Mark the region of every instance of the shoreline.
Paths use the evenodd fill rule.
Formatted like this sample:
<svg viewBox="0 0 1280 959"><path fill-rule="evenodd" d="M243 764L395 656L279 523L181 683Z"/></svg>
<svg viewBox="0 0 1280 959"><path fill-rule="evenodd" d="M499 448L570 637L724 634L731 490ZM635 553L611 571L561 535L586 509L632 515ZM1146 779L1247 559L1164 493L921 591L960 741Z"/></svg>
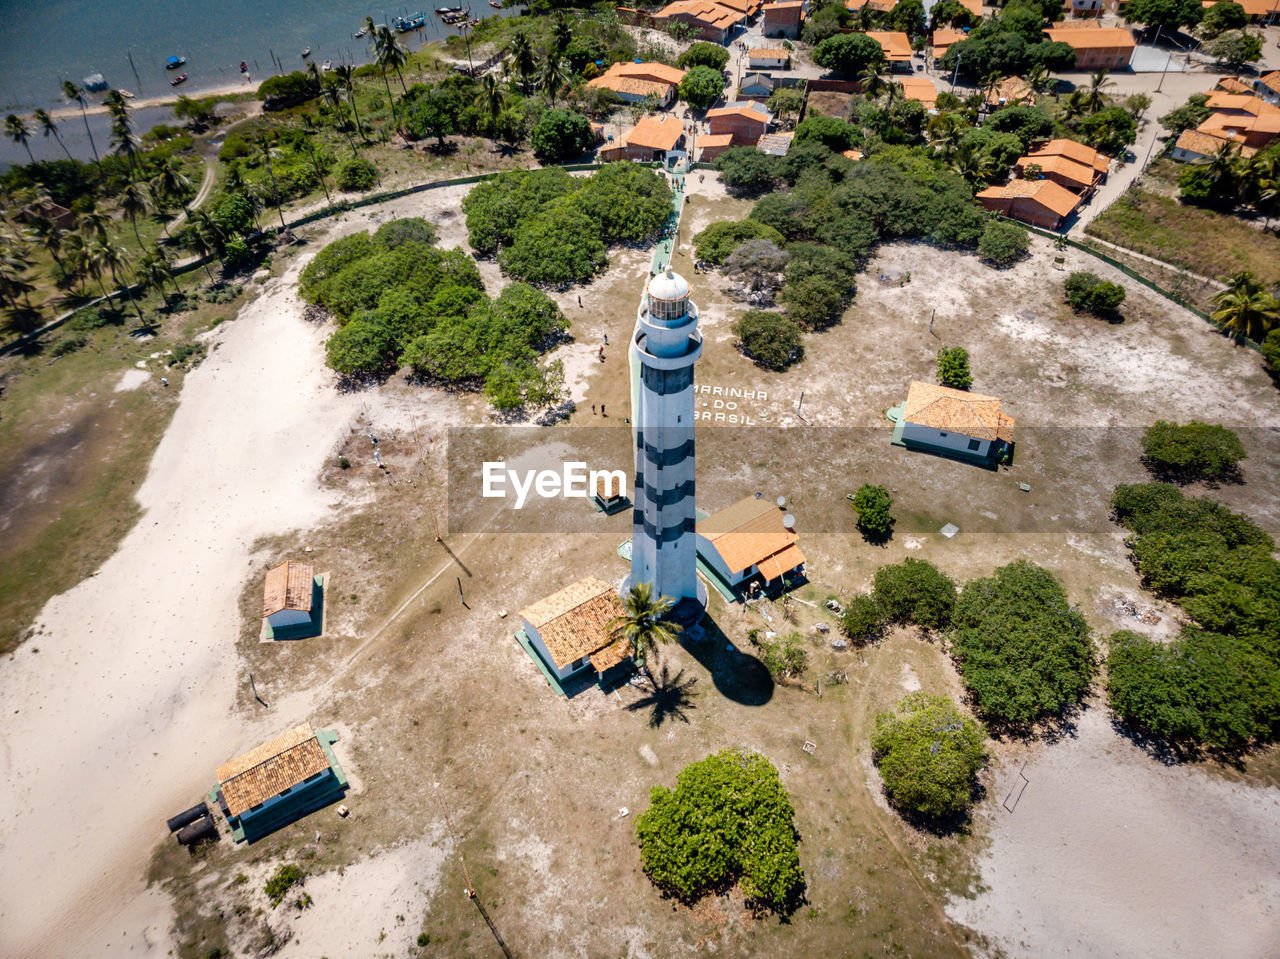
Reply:
<svg viewBox="0 0 1280 959"><path fill-rule="evenodd" d="M180 96L187 96L193 99L203 99L216 96L221 97L244 93L255 93L259 84L245 78L241 83L232 85L226 84L203 88L191 87L189 93L185 91L151 97L136 97L129 100L130 110L148 109L175 105ZM48 111L51 118L59 120L81 116L81 109L78 104L64 106ZM105 115L109 112L103 103L86 104L84 114L92 116ZM32 116L31 112L18 115L29 120Z"/></svg>

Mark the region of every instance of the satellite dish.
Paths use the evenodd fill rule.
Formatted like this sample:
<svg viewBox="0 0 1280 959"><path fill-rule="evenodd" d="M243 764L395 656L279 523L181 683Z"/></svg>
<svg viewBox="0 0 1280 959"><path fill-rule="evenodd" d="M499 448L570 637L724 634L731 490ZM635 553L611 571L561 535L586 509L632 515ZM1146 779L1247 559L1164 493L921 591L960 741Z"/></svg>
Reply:
<svg viewBox="0 0 1280 959"><path fill-rule="evenodd" d="M776 498L776 503L779 508L784 508L786 504L786 500L785 496L780 496Z"/></svg>
<svg viewBox="0 0 1280 959"><path fill-rule="evenodd" d="M785 528L789 530L794 528L795 522L794 516L788 513L783 517L783 524Z"/></svg>

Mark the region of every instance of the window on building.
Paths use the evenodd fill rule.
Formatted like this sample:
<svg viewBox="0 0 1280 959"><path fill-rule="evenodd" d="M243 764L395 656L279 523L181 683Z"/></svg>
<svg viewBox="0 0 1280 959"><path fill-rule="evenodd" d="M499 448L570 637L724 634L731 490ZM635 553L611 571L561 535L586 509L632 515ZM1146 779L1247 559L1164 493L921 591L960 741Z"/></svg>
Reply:
<svg viewBox="0 0 1280 959"><path fill-rule="evenodd" d="M944 438L948 436L948 433L944 431L940 431L940 437Z"/></svg>
<svg viewBox="0 0 1280 959"><path fill-rule="evenodd" d="M979 439L970 439L968 443L968 450L975 451L979 449L981 444Z"/></svg>

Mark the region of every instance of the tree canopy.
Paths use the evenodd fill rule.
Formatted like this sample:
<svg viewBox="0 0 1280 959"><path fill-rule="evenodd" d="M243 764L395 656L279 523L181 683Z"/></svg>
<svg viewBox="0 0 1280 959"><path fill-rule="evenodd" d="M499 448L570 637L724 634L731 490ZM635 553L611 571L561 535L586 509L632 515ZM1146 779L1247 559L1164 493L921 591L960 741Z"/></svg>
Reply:
<svg viewBox="0 0 1280 959"><path fill-rule="evenodd" d="M693 66L678 84L678 95L680 99L696 109L705 109L717 100L725 88L726 82L723 74L720 70L707 66Z"/></svg>
<svg viewBox="0 0 1280 959"><path fill-rule="evenodd" d="M747 312L734 324L733 331L738 338L743 352L763 368L780 371L786 369L804 357L804 344L800 331L793 322L780 314L766 311L753 310Z"/></svg>
<svg viewBox="0 0 1280 959"><path fill-rule="evenodd" d="M927 629L944 630L951 622L956 602L956 590L954 582L930 562L909 557L897 564L880 567L874 575L874 595L884 612L886 620L904 625L913 624Z"/></svg>
<svg viewBox="0 0 1280 959"><path fill-rule="evenodd" d="M883 49L877 41L864 33L850 33L831 36L821 40L813 50L812 57L815 63L830 70L850 76L856 75L867 68L881 65L884 59Z"/></svg>
<svg viewBox="0 0 1280 959"><path fill-rule="evenodd" d="M964 715L954 703L944 697L917 692L900 701L895 710L877 714L871 745L890 803L905 813L934 820L964 815L972 804L977 786L976 775L986 763L985 732L981 724Z"/></svg>
<svg viewBox="0 0 1280 959"><path fill-rule="evenodd" d="M581 154L592 144L593 134L590 120L580 112L564 109L554 109L544 112L530 133L530 142L537 157L545 162L557 162Z"/></svg>
<svg viewBox="0 0 1280 959"><path fill-rule="evenodd" d="M635 820L645 872L658 888L685 901L693 901L706 892L736 880L748 897L784 915L793 909L805 882L798 854L793 807L775 767L761 754L730 748L686 767L678 776L675 789L658 786L651 790L649 808Z"/></svg>
<svg viewBox="0 0 1280 959"><path fill-rule="evenodd" d="M1150 28L1161 28L1166 31L1172 31L1184 26L1191 27L1200 22L1204 9L1199 0L1130 0L1124 11L1125 21L1132 23L1141 23Z"/></svg>
<svg viewBox="0 0 1280 959"><path fill-rule="evenodd" d="M1228 428L1193 420L1183 425L1158 419L1144 434L1142 442L1145 463L1158 477L1184 482L1199 480L1218 481L1238 476L1238 463L1247 455L1237 435Z"/></svg>
<svg viewBox="0 0 1280 959"><path fill-rule="evenodd" d="M893 500L888 489L882 486L870 484L862 484L852 498L852 506L858 516L858 528L869 541L882 542L890 537L895 520L891 512Z"/></svg>
<svg viewBox="0 0 1280 959"><path fill-rule="evenodd" d="M1024 726L1047 716L1057 715L1080 700L1098 670L1089 629L1080 611L1069 605L1065 591L1051 573L1023 559L997 569L992 577L968 581L956 602L949 637L950 649L979 716L1001 725Z"/></svg>
<svg viewBox="0 0 1280 959"><path fill-rule="evenodd" d="M749 240L762 239L769 240L782 247L786 242L783 236L771 227L749 218L738 221L720 221L711 224L692 238L698 260L713 264L721 264L741 245Z"/></svg>

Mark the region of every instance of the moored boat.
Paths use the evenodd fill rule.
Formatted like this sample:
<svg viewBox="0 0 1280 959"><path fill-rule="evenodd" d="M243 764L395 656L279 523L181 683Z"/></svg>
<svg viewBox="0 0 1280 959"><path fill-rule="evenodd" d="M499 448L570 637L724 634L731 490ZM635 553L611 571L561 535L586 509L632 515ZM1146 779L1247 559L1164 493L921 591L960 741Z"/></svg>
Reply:
<svg viewBox="0 0 1280 959"><path fill-rule="evenodd" d="M462 12L463 7L457 6L447 7L436 8L436 13L441 16Z"/></svg>
<svg viewBox="0 0 1280 959"><path fill-rule="evenodd" d="M165 68L171 70L177 69L182 66L187 62L185 57L179 56L169 56L165 62Z"/></svg>
<svg viewBox="0 0 1280 959"><path fill-rule="evenodd" d="M489 5L494 8L501 9L502 3L497 0L489 0Z"/></svg>
<svg viewBox="0 0 1280 959"><path fill-rule="evenodd" d="M187 73L183 73L170 80L171 86L176 86L186 81L188 77Z"/></svg>
<svg viewBox="0 0 1280 959"><path fill-rule="evenodd" d="M301 56L304 59L310 57L312 51L309 46L302 51Z"/></svg>
<svg viewBox="0 0 1280 959"><path fill-rule="evenodd" d="M322 69L323 72L329 72L332 68L331 60L323 60Z"/></svg>

